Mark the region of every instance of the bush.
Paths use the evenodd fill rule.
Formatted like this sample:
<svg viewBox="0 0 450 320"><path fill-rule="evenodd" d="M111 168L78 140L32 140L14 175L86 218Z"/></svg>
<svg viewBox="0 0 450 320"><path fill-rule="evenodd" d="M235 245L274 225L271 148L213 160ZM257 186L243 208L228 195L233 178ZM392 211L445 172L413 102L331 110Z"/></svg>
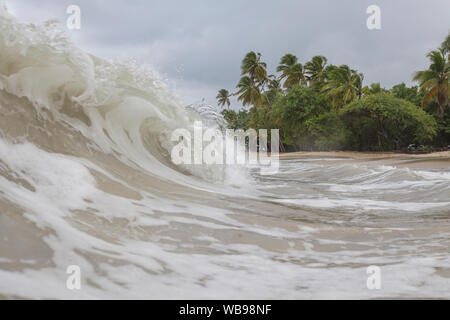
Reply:
<svg viewBox="0 0 450 320"><path fill-rule="evenodd" d="M396 98L386 93L374 94L345 106L340 112L341 118L347 130L351 133L347 138L347 144L353 149L357 149L363 151L379 151L399 149L413 143L424 144L431 141L436 136L437 130L437 124L434 118L415 105L405 100Z"/></svg>
<svg viewBox="0 0 450 320"><path fill-rule="evenodd" d="M293 87L286 95L278 97L273 106L270 116L275 127L280 129L280 136L282 143L290 149L312 149L315 145L315 139L321 130L319 129L320 125L325 119L320 118L323 114L328 113L331 109L331 100L325 95L317 92L311 88Z"/></svg>
<svg viewBox="0 0 450 320"><path fill-rule="evenodd" d="M322 114L307 121L306 124L314 145L314 149L319 151L340 150L346 148L346 137L348 134L346 131L337 111L334 109L326 113Z"/></svg>
<svg viewBox="0 0 450 320"><path fill-rule="evenodd" d="M435 101L434 101L425 107L425 112L426 111L433 116L437 123L438 131L436 138L434 140L433 145L437 147L447 147L450 143L450 108L446 108L442 116L439 115L437 111L439 107Z"/></svg>

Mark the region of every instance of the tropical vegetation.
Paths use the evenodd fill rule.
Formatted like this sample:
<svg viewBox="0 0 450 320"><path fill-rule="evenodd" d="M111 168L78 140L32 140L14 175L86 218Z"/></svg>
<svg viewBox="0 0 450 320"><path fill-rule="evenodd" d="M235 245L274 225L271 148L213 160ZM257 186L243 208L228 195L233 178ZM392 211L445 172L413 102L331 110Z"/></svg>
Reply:
<svg viewBox="0 0 450 320"><path fill-rule="evenodd" d="M450 146L450 32L440 47L428 53L429 67L425 70L414 72L412 80L418 84L410 87L403 83L398 84L389 89L383 88L380 83L364 84L364 74L346 64L338 65L329 64L326 57L319 55L304 63L299 62L298 57L291 53L282 56L274 74L269 74L262 55L253 51L246 54L241 64L241 76L233 93L225 89L219 90L217 97L219 106L224 108L222 113L230 128L237 129L280 128L281 150L356 150L367 151L402 150L410 144L424 144L440 148ZM244 106L238 111L230 107L233 95Z"/></svg>

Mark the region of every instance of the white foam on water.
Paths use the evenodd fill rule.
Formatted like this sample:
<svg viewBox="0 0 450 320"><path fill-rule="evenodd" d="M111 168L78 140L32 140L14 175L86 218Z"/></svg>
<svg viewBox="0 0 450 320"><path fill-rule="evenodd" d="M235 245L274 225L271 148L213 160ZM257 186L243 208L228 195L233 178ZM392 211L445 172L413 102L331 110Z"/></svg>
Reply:
<svg viewBox="0 0 450 320"><path fill-rule="evenodd" d="M26 198L30 206L35 208L40 205L59 208L63 211L85 207L84 199L89 198L95 191L95 181L88 169L75 160L69 157L56 154L50 154L37 148L36 146L30 143L16 144L12 144L0 139L0 157L1 161L0 166L4 171L13 172L15 179L22 179L27 182L36 190L34 191L27 190L25 187L14 187L15 193L11 193L11 200L15 202L23 202ZM1 177L3 184L2 189L8 192L13 189L6 184L12 184L3 177ZM49 210L42 207L43 211Z"/></svg>

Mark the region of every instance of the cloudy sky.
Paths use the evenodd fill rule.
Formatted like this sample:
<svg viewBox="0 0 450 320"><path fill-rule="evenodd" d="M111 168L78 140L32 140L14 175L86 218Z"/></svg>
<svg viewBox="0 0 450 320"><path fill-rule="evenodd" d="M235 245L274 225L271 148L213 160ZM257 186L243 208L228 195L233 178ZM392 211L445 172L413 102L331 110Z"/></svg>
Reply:
<svg viewBox="0 0 450 320"><path fill-rule="evenodd" d="M65 10L73 3L81 8L81 30L68 31L77 45L95 55L114 59L132 57L143 63L150 64L164 76L170 86L188 103L205 99L214 105L217 89L224 88L233 90L239 79L241 61L246 52L253 50L262 53L264 61L268 63L270 73L274 72L281 56L288 52L298 56L300 62L305 62L315 55L325 55L333 65L347 64L365 74L366 83L379 82L386 88L403 81L411 85L411 76L414 71L425 68L427 64L426 53L440 44L450 29L450 0L442 0L245 0L131 0L126 1L112 0L1 0L21 21L37 23L50 19L59 19L64 25L68 15ZM368 30L366 8L373 3L381 8L381 30Z"/></svg>

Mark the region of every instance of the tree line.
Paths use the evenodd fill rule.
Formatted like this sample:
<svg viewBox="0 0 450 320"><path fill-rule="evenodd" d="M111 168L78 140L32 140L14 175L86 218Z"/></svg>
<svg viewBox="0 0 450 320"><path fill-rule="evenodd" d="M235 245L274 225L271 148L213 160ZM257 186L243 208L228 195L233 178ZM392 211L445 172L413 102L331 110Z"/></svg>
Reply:
<svg viewBox="0 0 450 320"><path fill-rule="evenodd" d="M413 79L419 86L408 87L403 82L388 89L382 88L379 82L364 86L364 75L345 64L339 66L328 64L327 58L319 55L302 64L295 55L288 53L281 58L275 74L268 74L267 65L262 59L262 55L253 51L246 54L241 64L241 77L234 92L224 89L219 90L217 97L218 105L225 109L221 112L231 129L245 129L280 128L281 150L349 150L372 151L400 150L413 143L437 147L447 147L450 143L450 33L440 47L426 54L430 63L428 69L414 73ZM228 108L234 95L243 107L237 112Z"/></svg>

